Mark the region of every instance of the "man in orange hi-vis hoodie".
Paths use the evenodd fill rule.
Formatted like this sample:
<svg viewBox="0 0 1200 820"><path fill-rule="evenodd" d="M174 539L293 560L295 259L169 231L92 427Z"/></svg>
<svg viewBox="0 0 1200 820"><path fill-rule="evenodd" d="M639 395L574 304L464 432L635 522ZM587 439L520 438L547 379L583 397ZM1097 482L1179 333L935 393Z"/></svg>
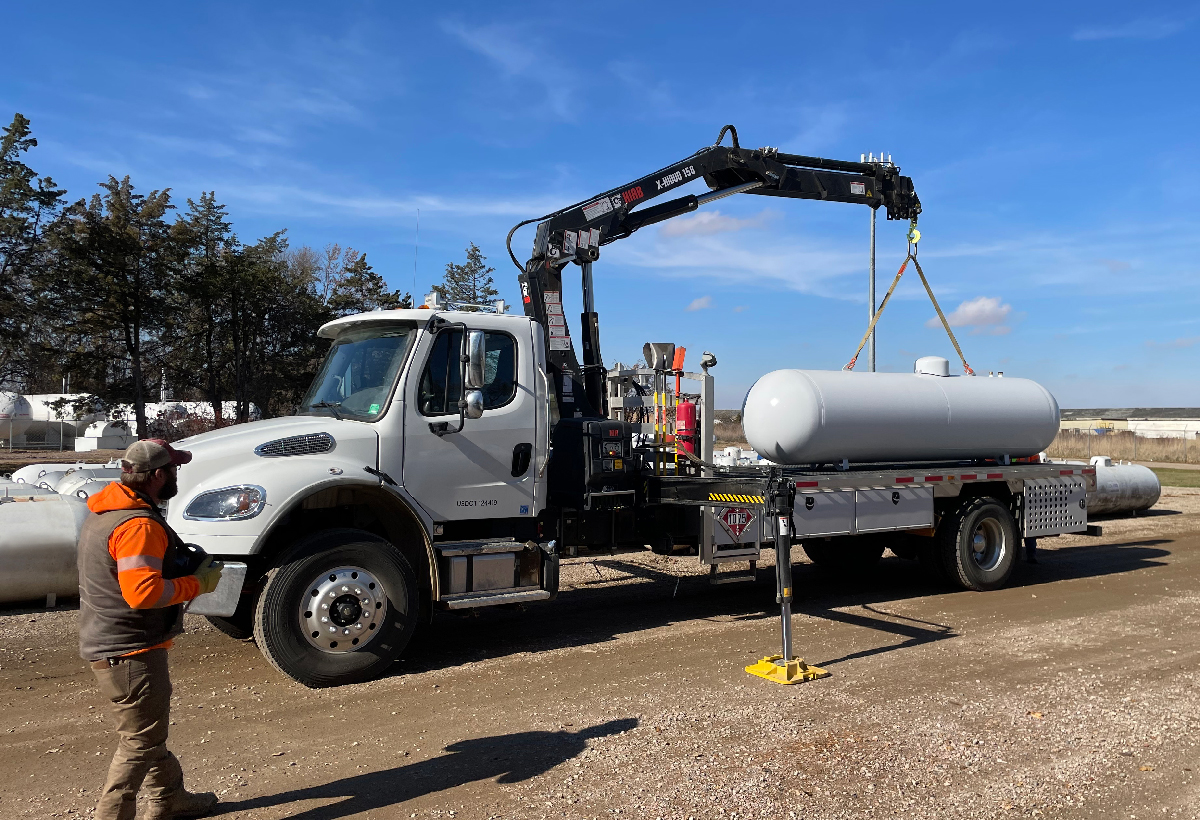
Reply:
<svg viewBox="0 0 1200 820"><path fill-rule="evenodd" d="M80 589L80 653L92 667L102 693L111 701L120 739L94 816L96 820L134 820L137 795L144 782L149 800L145 820L196 817L209 813L218 802L214 793L193 794L184 790L182 767L167 747L171 686L167 658L172 639L182 631L182 604L217 587L222 569L209 558L189 574L181 565L188 550L164 519L158 505L178 493L177 468L191 460L191 454L158 439L135 442L124 454L121 479L88 498L91 514L81 530L78 553Z"/></svg>

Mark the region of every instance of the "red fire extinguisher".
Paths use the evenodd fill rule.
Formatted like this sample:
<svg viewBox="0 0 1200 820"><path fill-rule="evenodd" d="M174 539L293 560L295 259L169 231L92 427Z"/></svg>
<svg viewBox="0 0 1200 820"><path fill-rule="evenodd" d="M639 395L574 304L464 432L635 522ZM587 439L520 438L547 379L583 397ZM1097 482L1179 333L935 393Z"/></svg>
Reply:
<svg viewBox="0 0 1200 820"><path fill-rule="evenodd" d="M692 402L685 400L677 404L675 429L677 446L693 455L697 455L697 405Z"/></svg>

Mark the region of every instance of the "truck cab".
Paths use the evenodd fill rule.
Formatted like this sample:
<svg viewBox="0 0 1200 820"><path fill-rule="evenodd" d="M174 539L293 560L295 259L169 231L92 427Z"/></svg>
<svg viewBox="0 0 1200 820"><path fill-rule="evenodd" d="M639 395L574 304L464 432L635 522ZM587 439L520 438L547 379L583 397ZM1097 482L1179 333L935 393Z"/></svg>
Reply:
<svg viewBox="0 0 1200 820"><path fill-rule="evenodd" d="M168 520L185 541L199 545L210 554L248 565L245 585L198 609L227 632L246 635L253 629L267 657L285 673L313 686L372 677L399 655L420 619L428 618L434 602L467 605L551 597L557 574L543 566L554 559L538 548L538 517L545 507L551 412L542 329L527 316L407 308L348 316L327 323L318 333L333 343L296 415L216 430L179 442L195 456L179 473L179 494L169 505Z"/></svg>

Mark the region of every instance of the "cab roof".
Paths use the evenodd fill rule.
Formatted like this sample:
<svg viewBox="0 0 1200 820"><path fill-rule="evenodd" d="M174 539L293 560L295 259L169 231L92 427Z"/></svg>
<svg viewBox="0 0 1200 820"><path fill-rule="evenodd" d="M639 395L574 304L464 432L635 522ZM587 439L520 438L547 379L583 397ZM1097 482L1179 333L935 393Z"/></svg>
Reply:
<svg viewBox="0 0 1200 820"><path fill-rule="evenodd" d="M410 321L418 323L425 323L435 316L450 322L468 321L472 317L478 319L481 315L494 319L498 318L516 321L529 321L523 314L501 314L460 311L437 311L424 308L409 309L381 310L341 317L324 324L318 331L317 335L321 338L333 339L349 328L400 321Z"/></svg>

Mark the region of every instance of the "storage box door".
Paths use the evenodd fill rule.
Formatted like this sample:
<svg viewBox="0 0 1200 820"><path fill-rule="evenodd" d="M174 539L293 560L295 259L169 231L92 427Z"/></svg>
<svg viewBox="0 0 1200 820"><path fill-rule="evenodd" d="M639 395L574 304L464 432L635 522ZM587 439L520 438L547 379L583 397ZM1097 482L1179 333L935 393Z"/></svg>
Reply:
<svg viewBox="0 0 1200 820"><path fill-rule="evenodd" d="M907 487L895 489L887 488L856 491L856 532L863 533L868 532L932 527L934 522L933 487Z"/></svg>
<svg viewBox="0 0 1200 820"><path fill-rule="evenodd" d="M796 530L795 536L800 538L807 536L840 535L851 533L854 521L854 495L852 491L797 493L793 515Z"/></svg>

